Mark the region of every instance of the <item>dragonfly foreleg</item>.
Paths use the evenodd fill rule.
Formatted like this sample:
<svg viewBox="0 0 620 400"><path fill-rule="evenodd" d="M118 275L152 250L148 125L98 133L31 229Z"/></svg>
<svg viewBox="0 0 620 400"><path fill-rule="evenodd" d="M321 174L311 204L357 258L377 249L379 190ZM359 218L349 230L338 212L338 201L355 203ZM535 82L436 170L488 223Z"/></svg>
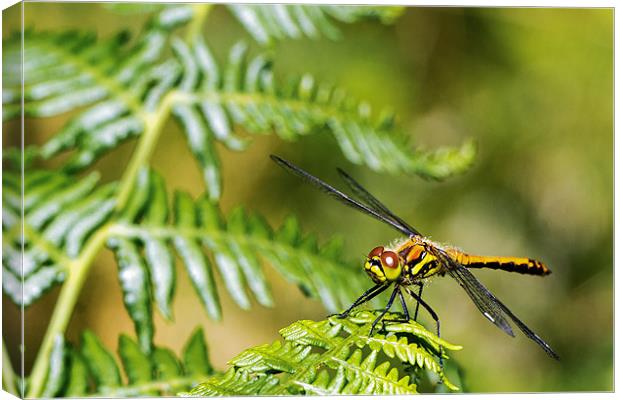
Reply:
<svg viewBox="0 0 620 400"><path fill-rule="evenodd" d="M335 314L340 318L346 318L353 309L358 306L370 300L378 295L388 288L390 284L380 283L365 291L347 310L339 314Z"/></svg>
<svg viewBox="0 0 620 400"><path fill-rule="evenodd" d="M416 303L416 306L414 314L414 321L417 321L417 317L420 303L418 300ZM421 283L418 283L419 287L418 293L418 297L421 299L423 287L423 283L419 282Z"/></svg>
<svg viewBox="0 0 620 400"><path fill-rule="evenodd" d="M398 286L396 286L385 308L377 318L373 321L369 334L369 336L372 336L372 334L376 325L390 309L394 301L397 294L401 292Z"/></svg>

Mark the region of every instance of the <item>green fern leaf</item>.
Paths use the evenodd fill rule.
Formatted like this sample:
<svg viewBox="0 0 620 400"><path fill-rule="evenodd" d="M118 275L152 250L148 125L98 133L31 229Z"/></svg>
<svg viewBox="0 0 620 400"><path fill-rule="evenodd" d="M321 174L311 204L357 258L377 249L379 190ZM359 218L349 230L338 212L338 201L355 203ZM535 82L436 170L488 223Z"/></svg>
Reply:
<svg viewBox="0 0 620 400"><path fill-rule="evenodd" d="M41 297L45 291L63 280L71 264L81 256L83 246L96 232L106 238L108 247L113 250L119 267L119 279L125 306L135 326L141 351L148 354L151 350L154 332L152 301L165 318L171 318L171 303L176 282L174 260L176 251L210 317L217 319L221 314L218 291L214 280L215 268L222 277L225 287L240 307L249 308L251 295L263 306L273 306L273 300L261 263L264 259L286 278L300 287L305 294L320 300L330 312L342 311L369 283L355 266L342 261L342 240L335 239L321 246L313 235L304 235L297 219L289 216L275 232L263 218L240 207L233 210L225 220L216 204L203 197L195 201L187 193L177 192L171 205L163 179L156 173L145 169L140 172L126 206L122 211L114 213L116 182L97 186L98 175L94 173L76 182L72 175L37 171L26 177L25 216L25 250L22 264L20 239L18 180L13 172L7 171L4 176L4 216L13 214L15 218L3 218L3 288L5 293L18 304L29 305Z"/></svg>
<svg viewBox="0 0 620 400"><path fill-rule="evenodd" d="M225 139L231 149L243 146L238 140L231 143L232 126L239 125L250 133L261 133L273 131L285 140L295 139L302 135L313 133L325 127L333 134L346 157L354 163L365 164L378 171L416 173L428 178L441 179L469 168L475 154L475 148L472 142L467 142L460 149L446 148L432 152L412 151L405 136L396 129L391 122L392 117L385 113L380 119L373 116L368 103L355 101L344 90L316 82L312 76L306 75L288 85L278 85L273 75L271 62L264 55L259 55L250 60L246 60L247 47L241 42L231 48L227 65L222 68L218 66L206 45L200 38L195 38L192 51L188 48L178 52L186 55L180 59L186 70L194 71L196 64L205 81L189 90L190 80L183 96L179 96L179 103L196 106L194 113L185 108L177 115L189 133L188 127L193 128L188 140L195 153L203 151L212 154L206 143L213 137ZM203 170L216 169L203 163ZM186 46L181 42L177 42L178 49ZM201 113L206 123L198 117L197 112ZM193 53L195 62L188 56ZM214 184L219 191L220 185Z"/></svg>
<svg viewBox="0 0 620 400"><path fill-rule="evenodd" d="M156 348L153 352L152 356L155 380L170 380L182 376L182 369L176 357L171 350L163 348Z"/></svg>
<svg viewBox="0 0 620 400"><path fill-rule="evenodd" d="M247 213L242 207L233 210L225 222L217 205L203 197L195 201L186 193L176 192L172 206L174 213L169 213L165 187L161 178L156 172L144 170L140 175L126 209L119 220L111 224L109 244L119 261L121 280L126 299L131 298L136 304L127 307L135 323L142 345L146 346L152 336L152 318L148 312L149 292L156 294L156 303L164 316L168 316L173 283L172 248L178 253L196 290L210 317L217 319L221 315L219 297L215 283L213 267L217 269L230 295L241 308L249 308L250 302L246 288L263 305L272 306L272 299L259 259L265 259L289 280L301 286L306 293L321 300L327 309L333 312L343 309L367 286L367 279L355 268L342 262L340 240L321 247L313 236L303 236L297 219L289 217L275 233L259 215ZM122 276L132 276L126 282ZM209 260L209 254L214 262L213 266Z"/></svg>
<svg viewBox="0 0 620 400"><path fill-rule="evenodd" d="M298 39L304 37L315 39L325 36L330 39L340 39L340 31L332 24L331 20L343 23L353 23L366 19L376 19L385 24L390 24L403 13L405 7L393 7L346 5L310 5L300 4L296 5L278 4L265 5L253 4L225 4L227 8L258 43L263 45L284 39ZM157 4L119 3L104 4L105 8L124 15L141 14L152 12L160 12L160 19L164 19L165 14L180 13L178 14L191 13L190 7L186 6Z"/></svg>
<svg viewBox="0 0 620 400"><path fill-rule="evenodd" d="M83 332L81 349L77 350L65 344L60 335L55 342L51 363L44 390L45 397L73 397L78 396L123 397L171 395L180 390L186 390L213 373L208 357L202 331L197 329L186 345L186 351L197 352L200 356L185 354L186 362L182 364L170 350L159 347L155 347L152 353L145 353L135 341L126 335L120 335L118 343L118 352L125 374L121 377L121 369L110 352L91 331Z"/></svg>
<svg viewBox="0 0 620 400"><path fill-rule="evenodd" d="M96 385L104 388L111 387L115 387L121 385L121 379L120 370L113 357L110 351L107 350L96 336L91 331L85 331L82 335L82 344L81 353L87 365L90 372L94 378Z"/></svg>
<svg viewBox="0 0 620 400"><path fill-rule="evenodd" d="M154 330L149 289L149 279L146 265L144 263L137 247L134 242L121 238L111 238L108 243L110 247L114 250L119 268L119 277L123 293L123 298L125 306L134 324L140 343L141 349L147 353L151 351Z"/></svg>
<svg viewBox="0 0 620 400"><path fill-rule="evenodd" d="M78 350L70 349L68 353L69 360L69 372L67 376L67 384L64 393L65 397L83 397L87 392L88 388L89 370Z"/></svg>
<svg viewBox="0 0 620 400"><path fill-rule="evenodd" d="M275 4L271 5L247 4L227 4L228 8L232 13L257 42L264 45L283 39L297 39L301 37L308 37L314 39L324 36L332 40L340 38L340 33L330 20L347 23L353 23L366 18L376 18L385 23L390 23L404 11L403 7L355 6L329 5L313 5L299 4L295 5Z"/></svg>
<svg viewBox="0 0 620 400"><path fill-rule="evenodd" d="M270 395L279 385L279 380L271 374L254 374L244 369L240 369L230 368L226 373L217 375L213 378L205 381L188 393L180 392L180 396L218 397L231 396L266 395Z"/></svg>
<svg viewBox="0 0 620 400"><path fill-rule="evenodd" d="M132 339L125 335L121 335L119 338L119 342L118 346L119 352L129 384L136 384L148 382L152 379L152 369L151 362L147 354L143 353L140 348Z"/></svg>
<svg viewBox="0 0 620 400"><path fill-rule="evenodd" d="M177 250L184 262L195 288L207 310L212 318L217 319L221 318L221 307L217 298L217 294L212 269L210 264L202 251L199 241L194 237L182 233L179 235L174 235L173 239ZM187 229L194 229L198 223L195 205L189 195L185 193L177 192L175 198L175 218L179 231L182 232ZM230 268L228 275L226 269L222 267L224 274L223 279L230 289L237 292L233 295L233 299L243 308L248 308L248 301L242 291L237 281L231 283L232 275L236 272L234 268Z"/></svg>
<svg viewBox="0 0 620 400"><path fill-rule="evenodd" d="M435 346L442 345L445 349L458 350L460 346L453 345L437 337L415 322L392 324L388 320L403 317L399 314L387 314L384 330L372 336L367 335L373 320L379 312L360 311L352 314L347 320L332 317L322 321L298 321L280 331L284 341L254 347L244 351L229 362L231 368L224 373L215 375L183 395L196 396L283 395L316 394L410 394L418 392L415 382L427 371L438 374L448 388L457 390L445 377L434 357L448 357Z"/></svg>
<svg viewBox="0 0 620 400"><path fill-rule="evenodd" d="M406 138L386 113L375 114L365 102L355 100L346 92L305 75L282 82L274 77L272 61L264 54L248 57L248 46L239 42L231 48L226 63L218 63L202 39L195 36L210 5L164 6L156 10L138 37L132 40L126 31L101 39L87 32L24 32L27 57L22 65L22 39L18 34L4 42L4 70L25 73L24 87L16 74L8 73L3 93L4 119L17 118L23 98L27 117L41 118L74 112L66 125L41 147L31 147L24 155L9 149L4 160L9 168L3 176L3 290L15 303L28 306L69 275L31 377L31 392L37 395L85 394L93 389L110 396L151 395L166 392L212 372L201 331L188 342L181 364L169 350L154 347L153 301L165 318L172 318L171 306L175 285L175 252L179 257L211 318L221 319L221 307L214 275L219 273L227 291L240 308L249 309L252 297L265 307L274 304L261 264L263 260L331 311L341 310L368 285L362 273L340 260L342 250L337 239L321 245L313 235L304 235L297 219L289 216L279 228L273 230L262 217L239 207L224 217L217 204L222 192L222 175L215 143L219 142L233 150L245 149L249 140L242 135L274 133L286 141L323 130L331 133L348 159L378 171L414 173L438 179L466 169L473 159L474 145L428 152L410 149ZM348 322L330 323L327 332L337 331L357 339L305 334L306 345L292 339L248 352L233 360L236 370L225 375L231 384L241 375L251 379L243 386L226 386L223 380L210 386L217 392L291 394L305 392L351 393L376 390L388 393L408 392L412 385L392 367L399 360L440 373L432 353L449 346L407 325L367 342ZM118 346L128 385L112 355L92 333L84 332L80 351L61 340L68 318L56 316L72 311L84 277L103 242L115 253L125 306L135 326L137 342L121 335ZM286 5L271 6L231 5L231 9L257 40L265 43L286 38L338 35L332 21L353 22L369 16L389 22L402 8ZM179 123L208 188L198 200L177 191L169 205L163 179L144 166L170 113ZM116 183L99 184L99 174L73 175L121 143L141 136L137 152L121 182L119 194ZM67 150L70 159L59 172L37 170L33 161L52 158ZM319 361L333 371L299 368L300 363ZM191 21L183 40L175 36L172 30ZM22 162L30 166L28 175L22 178L16 171ZM270 375L274 371L290 374L290 383ZM326 353L319 355L309 351L320 346ZM378 356L390 359L387 363L377 363ZM154 359L161 361L162 367L151 365ZM400 337L420 338L413 343Z"/></svg>
<svg viewBox="0 0 620 400"><path fill-rule="evenodd" d="M183 351L183 360L187 373L207 375L212 374L214 370L209 360L207 345L205 341L202 329L198 328L194 332L190 337Z"/></svg>
<svg viewBox="0 0 620 400"><path fill-rule="evenodd" d="M218 140L234 151L244 148L247 142L233 132L240 128L250 134L275 133L283 139L290 140L326 129L332 133L345 156L353 163L364 164L377 171L413 173L430 178L441 179L467 169L473 160L475 149L471 141L458 148L444 148L431 153L412 149L407 138L393 123L393 117L386 112L375 116L366 102L355 100L343 90L317 81L309 74L280 85L275 78L271 61L264 54L247 59L247 46L239 43L232 47L226 65L219 66L201 37L193 37L188 43L171 36L172 25L158 21L157 16L132 47L127 44L127 35L122 33L108 39L97 41L92 35L77 33L56 34L28 32L24 40L27 52L33 55L23 67L27 70L24 95L26 116L46 117L85 107L39 150L42 158L50 158L64 151L74 150L66 166L69 171L84 168L122 142L139 136L153 127L153 119L163 119L170 112L181 124L191 150L199 164L211 200L218 200L222 191L220 166L214 142ZM262 6L230 5L245 10L276 10L275 15L284 15L280 11L297 7L344 20L353 20L367 13L353 7L331 6L286 6L267 8ZM19 97L20 81L8 82L8 95L3 98L7 118L17 117L10 110L19 106ZM5 44L8 54L5 64L8 68L19 61L20 41L11 39ZM384 8L362 7L379 16ZM169 42L174 54L168 57L162 56Z"/></svg>
<svg viewBox="0 0 620 400"><path fill-rule="evenodd" d="M38 299L54 285L63 281L70 263L79 253L90 236L108 220L112 213L115 203L112 197L116 187L114 183L96 187L100 176L95 172L78 181L70 175L35 169L24 178L24 219L23 244L21 238L21 207L19 174L11 170L5 170L3 176L3 257L3 290L16 304L28 306Z"/></svg>

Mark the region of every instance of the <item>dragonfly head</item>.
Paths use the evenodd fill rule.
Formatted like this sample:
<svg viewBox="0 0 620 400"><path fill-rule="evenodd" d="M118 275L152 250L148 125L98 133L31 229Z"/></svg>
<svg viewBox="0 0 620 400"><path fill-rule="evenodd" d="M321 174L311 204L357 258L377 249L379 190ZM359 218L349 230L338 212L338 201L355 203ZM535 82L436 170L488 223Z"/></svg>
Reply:
<svg viewBox="0 0 620 400"><path fill-rule="evenodd" d="M400 276L403 264L399 256L396 252L390 250L386 250L383 246L379 246L370 251L365 262L365 270L374 282L379 283L396 281Z"/></svg>

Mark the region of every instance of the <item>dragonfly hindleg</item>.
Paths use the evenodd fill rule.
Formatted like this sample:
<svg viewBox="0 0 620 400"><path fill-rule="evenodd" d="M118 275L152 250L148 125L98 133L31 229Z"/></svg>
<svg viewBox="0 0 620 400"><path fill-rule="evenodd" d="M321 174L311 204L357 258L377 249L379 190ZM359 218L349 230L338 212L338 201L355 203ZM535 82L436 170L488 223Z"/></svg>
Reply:
<svg viewBox="0 0 620 400"><path fill-rule="evenodd" d="M416 294L411 290L409 288L405 288L408 294L412 296L418 303L420 305L426 309L436 323L437 333L438 338L440 338L440 322L438 316L434 310L424 301L423 301L421 297ZM439 349L440 349L439 360L441 369L443 370L443 348L440 344Z"/></svg>
<svg viewBox="0 0 620 400"><path fill-rule="evenodd" d="M417 321L417 317L420 303L418 300L416 303L416 306L414 314L414 321ZM423 283L420 282L418 285L419 285L418 296L421 299L423 287Z"/></svg>

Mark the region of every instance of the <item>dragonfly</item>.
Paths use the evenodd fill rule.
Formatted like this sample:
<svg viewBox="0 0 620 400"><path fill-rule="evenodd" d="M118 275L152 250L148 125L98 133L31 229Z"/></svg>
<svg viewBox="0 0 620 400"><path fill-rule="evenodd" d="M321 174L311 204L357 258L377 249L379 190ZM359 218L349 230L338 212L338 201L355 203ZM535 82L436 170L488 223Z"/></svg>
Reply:
<svg viewBox="0 0 620 400"><path fill-rule="evenodd" d="M338 168L338 172L355 197L346 194L321 180L288 161L272 154L270 158L283 168L342 203L391 226L406 237L390 245L374 247L368 254L363 268L375 285L366 291L345 311L336 315L340 318L345 318L357 307L371 300L391 287L393 290L385 307L371 325L370 335L392 306L398 296L403 310L404 318L401 322L409 322L410 318L403 292L412 297L416 302L413 320L417 320L419 306L424 307L436 324L437 337L440 337L440 321L437 314L428 303L422 299L422 291L431 276L450 276L461 286L478 309L488 320L508 335L515 337L509 319L527 336L542 348L553 359L559 360L559 356L540 336L535 333L481 283L469 269L486 268L531 275L544 276L551 273L550 269L542 262L529 258L484 256L468 254L455 247L438 244L425 237L413 227L391 211L386 206L343 170Z"/></svg>

